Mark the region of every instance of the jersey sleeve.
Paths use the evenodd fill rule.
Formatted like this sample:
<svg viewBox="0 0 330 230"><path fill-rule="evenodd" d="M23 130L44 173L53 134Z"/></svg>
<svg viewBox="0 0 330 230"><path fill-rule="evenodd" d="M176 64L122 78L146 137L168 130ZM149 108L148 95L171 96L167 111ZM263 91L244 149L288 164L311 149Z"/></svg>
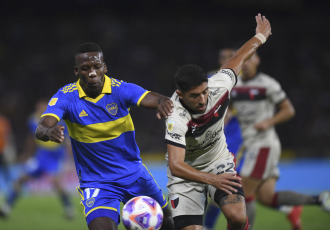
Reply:
<svg viewBox="0 0 330 230"><path fill-rule="evenodd" d="M280 103L286 99L286 94L281 87L281 85L274 79L272 79L272 81L269 85L269 87L267 91L268 96L273 103L276 104Z"/></svg>
<svg viewBox="0 0 330 230"><path fill-rule="evenodd" d="M56 118L59 122L62 119L66 119L67 115L67 106L69 103L69 98L65 95L59 90L50 100L47 107L46 111L43 113L41 117L46 116L52 116Z"/></svg>
<svg viewBox="0 0 330 230"><path fill-rule="evenodd" d="M230 69L221 69L214 75L210 77L214 83L212 84L217 84L219 83L229 90L230 92L235 85L236 85L237 81L237 77L234 71Z"/></svg>
<svg viewBox="0 0 330 230"><path fill-rule="evenodd" d="M173 113L167 118L165 122L166 126L165 135L165 143L180 147L185 148L186 144L186 134L188 130L188 128L187 124L189 121L183 109L179 106L177 106L177 103L174 103Z"/></svg>
<svg viewBox="0 0 330 230"><path fill-rule="evenodd" d="M139 106L139 105L142 100L150 91L148 91L141 87L137 85L132 83L122 82L119 92L119 97L123 100L126 107Z"/></svg>

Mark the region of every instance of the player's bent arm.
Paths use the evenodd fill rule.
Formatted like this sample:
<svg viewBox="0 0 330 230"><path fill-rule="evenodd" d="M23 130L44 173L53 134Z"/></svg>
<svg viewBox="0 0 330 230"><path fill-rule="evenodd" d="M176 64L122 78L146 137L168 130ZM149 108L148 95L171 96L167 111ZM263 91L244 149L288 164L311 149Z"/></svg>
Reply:
<svg viewBox="0 0 330 230"><path fill-rule="evenodd" d="M283 122L284 122L292 118L295 114L295 110L292 104L289 99L285 99L285 100L278 104L277 106L278 108L278 112L274 114L274 116L266 120L259 122L255 124L255 128L260 131L264 131L271 127Z"/></svg>
<svg viewBox="0 0 330 230"><path fill-rule="evenodd" d="M35 135L38 140L47 141L52 141L56 142L61 143L64 141L64 127L60 125L55 125L59 122L58 121L55 117L51 116L45 116L40 119L40 120L37 127Z"/></svg>
<svg viewBox="0 0 330 230"><path fill-rule="evenodd" d="M157 109L157 113L156 115L158 119L161 119L161 117L167 118L172 113L173 103L170 98L167 97L158 93L152 92L150 92L141 100L140 105L140 106L151 109Z"/></svg>
<svg viewBox="0 0 330 230"><path fill-rule="evenodd" d="M257 25L256 30L256 36L253 37L249 40L237 51L235 55L224 64L221 68L222 69L229 68L233 70L236 74L237 75L240 73L243 63L251 57L256 51L267 39L271 34L271 28L270 24L268 20L265 16L261 17L260 13L256 17L256 21ZM265 40L260 40L260 34L264 37L261 38Z"/></svg>
<svg viewBox="0 0 330 230"><path fill-rule="evenodd" d="M237 177L232 173L225 173L218 175L208 173L197 170L184 162L185 154L185 149L181 147L175 146L167 143L169 168L170 168L172 175L188 180L211 185L226 192L226 193L231 194L237 190L231 186L236 186L240 187L241 185L233 180L239 181L241 179Z"/></svg>
<svg viewBox="0 0 330 230"><path fill-rule="evenodd" d="M286 121L292 118L295 114L295 110L290 100L288 98L286 99L277 105L278 110L279 109L277 113L273 116L272 121L273 125L275 125Z"/></svg>

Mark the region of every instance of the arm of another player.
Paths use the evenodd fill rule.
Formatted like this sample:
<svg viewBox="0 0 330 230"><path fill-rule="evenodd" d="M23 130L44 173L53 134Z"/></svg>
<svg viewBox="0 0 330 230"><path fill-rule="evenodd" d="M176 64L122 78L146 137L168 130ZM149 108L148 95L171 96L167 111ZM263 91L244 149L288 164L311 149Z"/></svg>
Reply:
<svg viewBox="0 0 330 230"><path fill-rule="evenodd" d="M255 124L255 128L260 131L264 131L273 126L286 121L292 118L295 114L295 110L292 104L289 99L286 99L277 105L278 109L278 111L274 116L270 118Z"/></svg>
<svg viewBox="0 0 330 230"><path fill-rule="evenodd" d="M268 38L272 33L271 32L271 28L270 24L268 20L265 16L261 16L261 14L259 14L255 17L257 25L256 30L256 36L253 37L249 40L237 51L235 55L226 62L221 68L222 69L228 68L233 70L236 74L237 75L240 73L243 63L251 57L256 51ZM261 34L261 38L260 38L260 34Z"/></svg>
<svg viewBox="0 0 330 230"><path fill-rule="evenodd" d="M167 118L173 112L172 107L173 109L173 103L170 98L167 97L163 95L153 92L149 92L142 100L140 103L140 106L151 109L157 109L157 111L156 115L158 119L161 119L162 117Z"/></svg>
<svg viewBox="0 0 330 230"><path fill-rule="evenodd" d="M35 135L38 140L47 141L53 141L58 143L62 143L64 140L64 126L60 125L57 125L58 121L55 117L51 116L45 116L40 119L40 120L37 127Z"/></svg>
<svg viewBox="0 0 330 230"><path fill-rule="evenodd" d="M231 186L241 187L241 184L240 184L231 180L239 181L242 180L233 173L224 173L217 175L212 174L200 171L190 166L184 162L185 154L185 149L181 147L178 147L167 143L168 155L169 167L173 175L188 180L211 185L215 187L224 191L229 194L231 194L237 190Z"/></svg>

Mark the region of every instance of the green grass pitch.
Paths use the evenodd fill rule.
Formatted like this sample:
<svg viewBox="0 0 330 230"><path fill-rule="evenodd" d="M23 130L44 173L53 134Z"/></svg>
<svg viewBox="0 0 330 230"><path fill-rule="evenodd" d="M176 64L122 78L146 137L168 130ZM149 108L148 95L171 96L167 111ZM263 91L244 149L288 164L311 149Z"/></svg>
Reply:
<svg viewBox="0 0 330 230"><path fill-rule="evenodd" d="M70 221L65 219L63 210L56 196L49 196L37 197L34 196L30 197L22 197L17 203L10 217L6 220L0 219L0 230L15 230L19 229L30 230L69 230L88 230L83 214L83 209L80 205L78 196L75 197L74 201L76 208L76 218ZM259 205L257 207L257 215L254 230L290 230L291 228L284 215ZM330 230L330 214L322 211L319 207L310 206L304 208L302 216L303 228L305 230ZM217 229L226 229L226 221L222 215L217 222ZM119 225L119 230L125 230L122 224Z"/></svg>

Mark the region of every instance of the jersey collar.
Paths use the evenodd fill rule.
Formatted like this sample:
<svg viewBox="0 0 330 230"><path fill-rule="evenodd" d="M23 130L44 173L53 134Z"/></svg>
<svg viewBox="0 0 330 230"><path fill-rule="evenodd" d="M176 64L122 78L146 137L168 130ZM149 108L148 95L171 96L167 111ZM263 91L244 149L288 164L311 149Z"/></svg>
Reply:
<svg viewBox="0 0 330 230"><path fill-rule="evenodd" d="M104 75L104 85L101 93L98 97L107 93L111 94L112 90L111 89L111 79L106 75ZM76 84L77 86L78 91L79 95L79 98L88 98L88 97L80 85L80 79L79 79Z"/></svg>

